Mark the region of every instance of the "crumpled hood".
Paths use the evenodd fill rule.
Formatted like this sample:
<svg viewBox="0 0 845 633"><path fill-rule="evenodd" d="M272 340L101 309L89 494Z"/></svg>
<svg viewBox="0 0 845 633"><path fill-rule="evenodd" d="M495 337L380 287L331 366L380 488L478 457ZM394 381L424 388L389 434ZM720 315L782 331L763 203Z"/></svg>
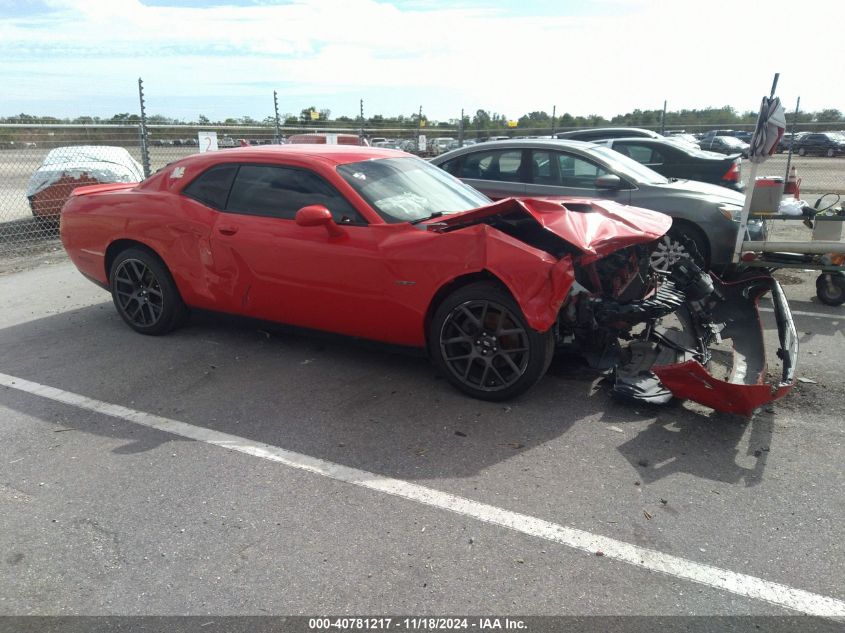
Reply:
<svg viewBox="0 0 845 633"><path fill-rule="evenodd" d="M622 248L655 240L666 233L672 225L672 218L662 213L632 206L622 205L611 201L576 198L550 197L546 198L508 198L487 206L463 213L437 218L433 226L447 230L480 223L491 218L521 213L526 213L546 229L584 253L583 263L596 260Z"/></svg>

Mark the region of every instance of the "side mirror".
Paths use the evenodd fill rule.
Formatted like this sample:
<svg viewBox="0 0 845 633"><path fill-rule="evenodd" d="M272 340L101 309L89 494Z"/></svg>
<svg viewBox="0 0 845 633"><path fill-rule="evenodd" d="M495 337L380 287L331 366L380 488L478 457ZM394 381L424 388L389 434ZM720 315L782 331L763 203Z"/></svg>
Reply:
<svg viewBox="0 0 845 633"><path fill-rule="evenodd" d="M594 184L597 189L608 189L617 190L622 188L622 181L619 176L612 174L607 174L600 176L596 179Z"/></svg>
<svg viewBox="0 0 845 633"><path fill-rule="evenodd" d="M309 205L298 210L295 216L295 221L298 226L309 227L324 226L331 237L339 237L346 234L334 221L330 211L324 205Z"/></svg>

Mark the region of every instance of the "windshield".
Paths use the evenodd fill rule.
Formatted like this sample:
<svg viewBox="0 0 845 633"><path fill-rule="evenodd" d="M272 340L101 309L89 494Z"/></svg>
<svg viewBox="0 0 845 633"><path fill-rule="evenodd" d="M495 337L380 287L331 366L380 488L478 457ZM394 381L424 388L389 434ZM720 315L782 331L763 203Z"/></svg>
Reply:
<svg viewBox="0 0 845 633"><path fill-rule="evenodd" d="M604 161L612 170L622 177L637 183L648 184L665 184L669 182L665 177L630 158L610 148L603 146L596 146L589 149L598 157Z"/></svg>
<svg viewBox="0 0 845 633"><path fill-rule="evenodd" d="M365 161L340 165L336 170L373 208L388 223L397 223L424 219L436 214L451 214L466 211L491 204L491 200L476 190L462 183L446 172L418 158L405 157Z"/></svg>

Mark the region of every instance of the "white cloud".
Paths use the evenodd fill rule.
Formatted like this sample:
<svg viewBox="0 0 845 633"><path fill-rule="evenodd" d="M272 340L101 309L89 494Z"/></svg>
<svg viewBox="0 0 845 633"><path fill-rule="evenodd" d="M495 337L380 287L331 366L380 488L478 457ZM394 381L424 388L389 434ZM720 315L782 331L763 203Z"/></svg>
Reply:
<svg viewBox="0 0 845 633"><path fill-rule="evenodd" d="M797 14L826 23L841 22L843 11L836 5L813 0L798 5L782 0L770 0L764 5L723 0L659 2L608 0L593 5L603 9L600 15L519 16L492 8L405 9L372 0L323 0L243 7L219 6L200 9L149 7L136 0L51 0L57 12L43 17L0 18L0 51L5 61L0 72L11 112L17 100L55 99L57 92L80 99L86 96L131 97L136 77L144 76L150 96L243 96L245 104L283 86L288 110L294 111L337 93L382 96L373 108L386 114L415 110L410 104L421 103L434 118L450 118L461 106L470 111L481 107L514 116L539 109L610 115L638 108L657 108L668 98L670 109L728 105L753 111L778 70L783 78L778 92L789 106L800 93L804 109L845 108L839 37L816 39L805 45L786 33ZM337 113L354 114L356 103L329 106ZM264 105L231 115L266 113Z"/></svg>

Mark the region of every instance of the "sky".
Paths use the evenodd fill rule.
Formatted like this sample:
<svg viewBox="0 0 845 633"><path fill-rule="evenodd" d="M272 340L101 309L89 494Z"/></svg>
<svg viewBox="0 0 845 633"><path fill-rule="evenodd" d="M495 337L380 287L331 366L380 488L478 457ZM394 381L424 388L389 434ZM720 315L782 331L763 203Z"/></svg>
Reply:
<svg viewBox="0 0 845 633"><path fill-rule="evenodd" d="M331 110L332 116L357 116L361 98L366 116L412 114L421 106L428 119L444 121L483 109L515 118L532 111L611 116L639 109L670 109L734 106L738 111L757 110L762 96L768 94L775 71L781 73L777 93L790 111L800 95L802 110L845 109L845 57L840 29L845 22L845 4L836 0L768 0L761 2L734 0L499 0L37 0L0 0L0 117L18 114L65 117L85 115L108 117L119 112L138 113L137 79L144 78L147 112L194 121L201 113L213 120L249 116L260 120L273 114L273 90L278 91L280 113L296 113L309 106ZM808 28L819 34L831 24L832 37L801 36Z"/></svg>

